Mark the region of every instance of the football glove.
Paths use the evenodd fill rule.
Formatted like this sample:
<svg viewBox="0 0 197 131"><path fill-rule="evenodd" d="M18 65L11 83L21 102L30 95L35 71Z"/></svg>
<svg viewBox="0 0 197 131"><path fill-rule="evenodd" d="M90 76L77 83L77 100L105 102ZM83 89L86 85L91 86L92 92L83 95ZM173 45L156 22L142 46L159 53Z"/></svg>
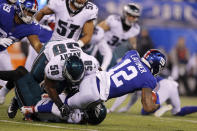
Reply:
<svg viewBox="0 0 197 131"><path fill-rule="evenodd" d="M0 38L0 45L6 48L10 46L10 45L14 43L14 41L12 39L8 38Z"/></svg>
<svg viewBox="0 0 197 131"><path fill-rule="evenodd" d="M70 107L66 104L64 104L59 108L62 118L68 117L70 112Z"/></svg>

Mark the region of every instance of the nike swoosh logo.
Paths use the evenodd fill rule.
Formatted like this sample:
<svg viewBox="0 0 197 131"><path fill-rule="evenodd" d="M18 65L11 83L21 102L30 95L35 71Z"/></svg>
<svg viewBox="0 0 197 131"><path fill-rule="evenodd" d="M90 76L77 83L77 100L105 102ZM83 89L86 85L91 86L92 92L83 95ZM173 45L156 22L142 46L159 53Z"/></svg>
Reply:
<svg viewBox="0 0 197 131"><path fill-rule="evenodd" d="M8 113L12 113L14 111L11 111L11 107L8 108Z"/></svg>

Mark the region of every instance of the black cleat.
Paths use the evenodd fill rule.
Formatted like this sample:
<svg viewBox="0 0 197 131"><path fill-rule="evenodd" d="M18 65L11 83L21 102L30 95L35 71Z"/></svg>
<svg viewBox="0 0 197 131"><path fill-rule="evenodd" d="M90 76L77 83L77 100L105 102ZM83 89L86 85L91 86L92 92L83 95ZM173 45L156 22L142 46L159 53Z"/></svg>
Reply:
<svg viewBox="0 0 197 131"><path fill-rule="evenodd" d="M17 113L18 108L19 110L19 106L16 98L14 96L8 108L7 114L8 112L8 117L12 119L15 118L15 117Z"/></svg>

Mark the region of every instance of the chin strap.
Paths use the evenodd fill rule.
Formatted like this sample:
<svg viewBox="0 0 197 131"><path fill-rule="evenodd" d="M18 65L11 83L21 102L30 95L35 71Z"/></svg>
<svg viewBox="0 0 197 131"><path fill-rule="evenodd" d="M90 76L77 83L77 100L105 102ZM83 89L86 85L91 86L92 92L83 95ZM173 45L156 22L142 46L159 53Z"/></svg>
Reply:
<svg viewBox="0 0 197 131"><path fill-rule="evenodd" d="M147 65L151 72L152 73L153 73L153 69L151 69L151 66L147 60L143 58L141 58L141 61L146 65Z"/></svg>

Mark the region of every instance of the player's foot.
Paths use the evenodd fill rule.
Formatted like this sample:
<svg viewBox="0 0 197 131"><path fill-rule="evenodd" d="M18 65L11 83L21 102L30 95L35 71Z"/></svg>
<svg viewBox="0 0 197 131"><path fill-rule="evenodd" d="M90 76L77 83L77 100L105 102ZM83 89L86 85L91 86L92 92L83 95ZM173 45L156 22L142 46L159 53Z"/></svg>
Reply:
<svg viewBox="0 0 197 131"><path fill-rule="evenodd" d="M154 113L154 114L156 117L160 117L166 112L170 110L172 110L172 108L173 108L171 104L167 105L165 105L163 106Z"/></svg>
<svg viewBox="0 0 197 131"><path fill-rule="evenodd" d="M8 108L8 112L7 110L8 116L10 118L14 118L16 116L17 112L17 111L19 107L17 100L14 96Z"/></svg>
<svg viewBox="0 0 197 131"><path fill-rule="evenodd" d="M107 113L112 113L113 111L111 109L107 109Z"/></svg>
<svg viewBox="0 0 197 131"><path fill-rule="evenodd" d="M123 107L117 111L120 113L127 112L129 110L125 107Z"/></svg>

